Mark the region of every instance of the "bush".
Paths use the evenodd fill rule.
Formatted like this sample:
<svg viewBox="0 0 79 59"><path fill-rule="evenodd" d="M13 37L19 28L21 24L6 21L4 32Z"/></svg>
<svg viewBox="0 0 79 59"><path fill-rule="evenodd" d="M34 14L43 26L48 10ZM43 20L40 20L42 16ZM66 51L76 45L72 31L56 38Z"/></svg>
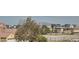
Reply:
<svg viewBox="0 0 79 59"><path fill-rule="evenodd" d="M36 37L36 41L41 42L47 42L47 38L43 37L45 36L39 35L37 36Z"/></svg>

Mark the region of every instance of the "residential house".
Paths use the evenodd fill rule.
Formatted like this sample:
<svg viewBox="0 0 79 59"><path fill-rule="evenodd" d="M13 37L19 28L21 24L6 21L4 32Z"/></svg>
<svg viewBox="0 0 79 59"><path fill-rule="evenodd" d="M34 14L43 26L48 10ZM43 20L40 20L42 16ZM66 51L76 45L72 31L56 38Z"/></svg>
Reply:
<svg viewBox="0 0 79 59"><path fill-rule="evenodd" d="M58 33L67 34L71 34L74 28L75 28L74 25L68 24L63 25L57 24L52 24L53 33Z"/></svg>
<svg viewBox="0 0 79 59"><path fill-rule="evenodd" d="M16 29L8 29L4 23L0 23L0 41L6 41L10 39L14 39L14 36L16 32Z"/></svg>
<svg viewBox="0 0 79 59"><path fill-rule="evenodd" d="M73 30L74 34L79 34L79 26L76 26Z"/></svg>

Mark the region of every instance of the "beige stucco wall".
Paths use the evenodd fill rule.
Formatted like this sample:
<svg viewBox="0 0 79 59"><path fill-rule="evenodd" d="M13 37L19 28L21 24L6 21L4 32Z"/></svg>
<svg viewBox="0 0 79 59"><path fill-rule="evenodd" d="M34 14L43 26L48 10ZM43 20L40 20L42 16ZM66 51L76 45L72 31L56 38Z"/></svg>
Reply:
<svg viewBox="0 0 79 59"><path fill-rule="evenodd" d="M74 30L74 32L79 32L79 30Z"/></svg>
<svg viewBox="0 0 79 59"><path fill-rule="evenodd" d="M7 38L8 39L14 38L14 34L10 34Z"/></svg>

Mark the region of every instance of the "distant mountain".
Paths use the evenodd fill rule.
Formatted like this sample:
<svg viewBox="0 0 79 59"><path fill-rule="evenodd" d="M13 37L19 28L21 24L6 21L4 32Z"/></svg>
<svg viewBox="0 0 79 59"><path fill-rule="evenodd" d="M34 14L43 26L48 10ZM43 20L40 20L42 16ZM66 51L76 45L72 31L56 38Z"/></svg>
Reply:
<svg viewBox="0 0 79 59"><path fill-rule="evenodd" d="M44 25L48 25L46 26L51 25L51 23L45 22L40 22L40 24Z"/></svg>
<svg viewBox="0 0 79 59"><path fill-rule="evenodd" d="M41 25L51 25L51 23L40 21L34 20L35 22Z"/></svg>

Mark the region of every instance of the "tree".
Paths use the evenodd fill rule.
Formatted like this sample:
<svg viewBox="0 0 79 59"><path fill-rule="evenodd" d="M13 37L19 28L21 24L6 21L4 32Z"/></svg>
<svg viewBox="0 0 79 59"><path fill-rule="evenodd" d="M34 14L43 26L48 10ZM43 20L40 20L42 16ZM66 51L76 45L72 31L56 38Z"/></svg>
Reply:
<svg viewBox="0 0 79 59"><path fill-rule="evenodd" d="M50 29L45 25L43 25L42 28L42 34L45 34L50 33Z"/></svg>
<svg viewBox="0 0 79 59"><path fill-rule="evenodd" d="M52 32L56 32L55 31L56 24L51 24Z"/></svg>
<svg viewBox="0 0 79 59"><path fill-rule="evenodd" d="M27 21L23 23L23 25L18 28L16 34L15 35L15 39L18 41L28 41L33 42L34 41L39 41L39 38L38 36L42 35L41 34L41 29L40 25L39 25L34 21L30 18L32 17L29 17L25 20ZM43 40L43 38L40 39ZM37 40L37 39L38 39L38 40Z"/></svg>

